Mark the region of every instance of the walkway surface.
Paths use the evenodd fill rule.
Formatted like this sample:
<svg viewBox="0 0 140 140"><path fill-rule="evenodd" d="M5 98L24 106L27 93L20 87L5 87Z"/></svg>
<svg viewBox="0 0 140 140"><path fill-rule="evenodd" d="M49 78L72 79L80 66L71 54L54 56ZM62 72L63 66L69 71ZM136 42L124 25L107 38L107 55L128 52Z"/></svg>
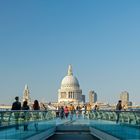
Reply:
<svg viewBox="0 0 140 140"><path fill-rule="evenodd" d="M76 119L72 121L68 120L60 120L62 121L58 120L58 121L56 129L56 131L55 135L54 135L48 139L46 140L99 140L99 139L95 137L90 134L89 126L89 122L88 120L80 119Z"/></svg>
<svg viewBox="0 0 140 140"><path fill-rule="evenodd" d="M48 139L49 140L100 140L96 138L89 134L75 134L71 133L73 134L56 134Z"/></svg>
<svg viewBox="0 0 140 140"><path fill-rule="evenodd" d="M35 135L45 131L53 127L56 127L56 131L55 135L48 139L51 140L56 140L54 139L61 140L73 140L77 139L76 140L80 139L81 140L85 139L89 140L94 139L92 140L97 140L97 138L96 138L91 135L90 134L89 126L104 132L114 136L120 139L127 140L125 139L129 140L131 139L140 140L140 126L134 126L127 124L116 124L116 123L111 121L97 120L91 120L85 119L79 118L81 119L76 119L72 121L69 119L60 120L62 119L56 119L52 121L47 121L39 122L38 125L38 131L35 130L35 123L33 122L28 125L28 131L24 131L23 128L23 126L20 126L19 130L15 130L15 127L8 128L4 129L1 128L0 133L0 139L5 139L20 140L24 140Z"/></svg>

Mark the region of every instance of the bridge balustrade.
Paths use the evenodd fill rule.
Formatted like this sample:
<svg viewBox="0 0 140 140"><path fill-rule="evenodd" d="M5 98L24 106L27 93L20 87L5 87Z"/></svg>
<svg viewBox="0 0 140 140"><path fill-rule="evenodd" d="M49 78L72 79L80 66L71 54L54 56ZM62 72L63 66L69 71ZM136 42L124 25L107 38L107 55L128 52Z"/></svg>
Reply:
<svg viewBox="0 0 140 140"><path fill-rule="evenodd" d="M58 124L63 124L64 122L64 126L69 124L69 128L74 128L74 126L78 125L78 126L82 125L82 127L87 125L87 123L90 128L96 128L94 129L100 130L106 133L122 139L126 136L132 138L132 136L135 137L140 137L139 128L140 130L140 112L138 111L120 111L100 110L95 110L97 111L90 110L86 110L80 111L78 117L77 116L76 111L73 115L73 119L71 122L70 115L71 117L70 113L69 116L66 120L66 118L60 119L62 118L56 118L56 110L52 110L32 111L25 111L21 110L19 111L0 111L0 139L27 139L43 132L51 130L55 132L55 129L57 125L56 122L60 123ZM118 115L119 113L119 120L120 121L116 122ZM125 133L127 134L123 135L124 131L124 130L126 130ZM134 132L135 132L135 136L134 136Z"/></svg>
<svg viewBox="0 0 140 140"><path fill-rule="evenodd" d="M55 129L56 125L55 118L56 118L56 114L54 110L42 111L33 111L21 110L19 111L0 111L0 139L27 139L32 136L40 133L47 130L54 129Z"/></svg>
<svg viewBox="0 0 140 140"><path fill-rule="evenodd" d="M119 113L119 122L121 123L125 123L137 125L140 125L140 111L116 111L100 110L96 110L98 111L94 111L90 112L90 119L104 120L111 121L116 121L117 119L117 113Z"/></svg>

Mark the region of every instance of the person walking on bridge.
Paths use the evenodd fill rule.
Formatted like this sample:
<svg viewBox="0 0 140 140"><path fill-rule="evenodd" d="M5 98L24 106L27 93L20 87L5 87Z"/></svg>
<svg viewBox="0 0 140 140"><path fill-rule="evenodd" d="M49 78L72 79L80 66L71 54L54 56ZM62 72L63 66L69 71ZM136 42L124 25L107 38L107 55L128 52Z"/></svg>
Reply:
<svg viewBox="0 0 140 140"><path fill-rule="evenodd" d="M68 118L69 110L67 106L65 106L64 111L66 119Z"/></svg>
<svg viewBox="0 0 140 140"><path fill-rule="evenodd" d="M17 96L16 95L15 100L16 100L12 105L11 111L12 109L14 111L15 121L15 126L17 127L15 127L17 131L19 128L19 119L21 107L21 102L19 102L19 97Z"/></svg>
<svg viewBox="0 0 140 140"><path fill-rule="evenodd" d="M116 106L116 112L117 116L116 123L120 122L119 121L120 116L120 112L122 109L122 102L123 101L119 100Z"/></svg>
<svg viewBox="0 0 140 140"><path fill-rule="evenodd" d="M24 112L23 113L22 117L24 120L24 131L27 131L28 130L28 126L29 116L29 112L27 112L30 108L29 109L28 102L26 101L23 102L22 110L26 111Z"/></svg>
<svg viewBox="0 0 140 140"><path fill-rule="evenodd" d="M73 105L71 104L69 109L70 111L70 119L72 122L73 118L73 117L75 109Z"/></svg>
<svg viewBox="0 0 140 140"><path fill-rule="evenodd" d="M39 111L40 109L40 108L38 100L35 100L33 106L33 110L35 111L34 114L34 118L35 124L34 125L37 132L38 130L38 121L40 116L39 115L38 109Z"/></svg>

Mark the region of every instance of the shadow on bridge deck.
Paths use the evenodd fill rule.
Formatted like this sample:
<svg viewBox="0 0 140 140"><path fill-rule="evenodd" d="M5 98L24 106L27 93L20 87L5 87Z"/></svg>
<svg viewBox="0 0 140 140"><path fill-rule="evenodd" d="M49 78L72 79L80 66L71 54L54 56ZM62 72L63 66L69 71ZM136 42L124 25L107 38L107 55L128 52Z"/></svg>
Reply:
<svg viewBox="0 0 140 140"><path fill-rule="evenodd" d="M72 134L68 133L70 134L66 133L62 133L64 134L56 134L51 137L48 139L46 140L99 140L99 139L89 134L85 134L79 133L75 134L77 133L70 133Z"/></svg>
<svg viewBox="0 0 140 140"><path fill-rule="evenodd" d="M88 121L85 121L83 125L82 121L83 122L83 120L81 121L82 120L76 120L72 121L68 121L63 124L57 125L55 134L46 140L86 140L84 139L91 140L99 140L99 139L90 134L89 125Z"/></svg>

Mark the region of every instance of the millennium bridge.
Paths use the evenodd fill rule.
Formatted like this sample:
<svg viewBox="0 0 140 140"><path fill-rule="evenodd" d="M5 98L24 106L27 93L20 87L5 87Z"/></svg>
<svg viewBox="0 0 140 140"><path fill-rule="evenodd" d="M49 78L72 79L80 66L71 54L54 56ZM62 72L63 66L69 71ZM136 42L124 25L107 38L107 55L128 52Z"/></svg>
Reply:
<svg viewBox="0 0 140 140"><path fill-rule="evenodd" d="M46 111L0 111L0 139L5 140L60 140L79 140L77 139L83 140L87 139L88 140L140 140L140 111L112 111L106 110L90 111L85 112L87 113L82 113L77 116L75 114L72 116L69 115L67 119L62 119L58 117L56 117L56 110L48 110ZM118 119L118 122L115 121Z"/></svg>

